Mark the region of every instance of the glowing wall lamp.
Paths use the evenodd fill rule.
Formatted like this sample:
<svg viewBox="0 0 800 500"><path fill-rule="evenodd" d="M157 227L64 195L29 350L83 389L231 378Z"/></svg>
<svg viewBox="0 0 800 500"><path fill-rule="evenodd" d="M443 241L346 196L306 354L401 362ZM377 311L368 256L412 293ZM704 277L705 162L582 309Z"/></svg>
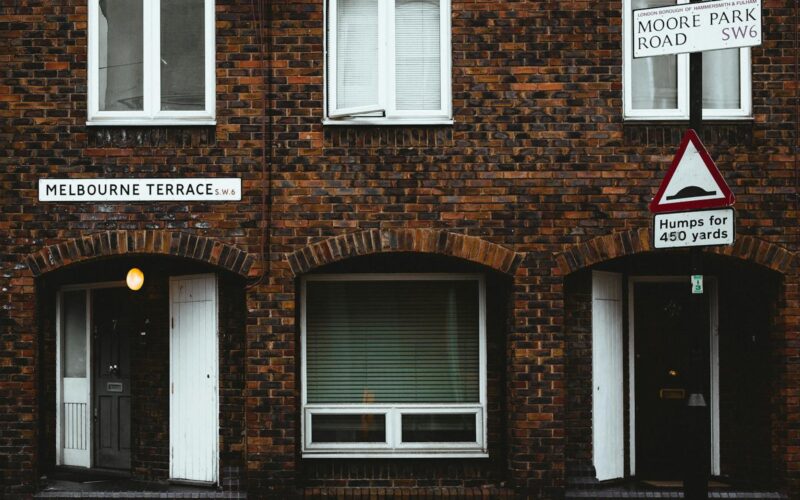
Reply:
<svg viewBox="0 0 800 500"><path fill-rule="evenodd" d="M134 291L138 291L143 285L144 281L144 277L143 272L139 269L134 267L129 270L126 277L126 283L129 288Z"/></svg>

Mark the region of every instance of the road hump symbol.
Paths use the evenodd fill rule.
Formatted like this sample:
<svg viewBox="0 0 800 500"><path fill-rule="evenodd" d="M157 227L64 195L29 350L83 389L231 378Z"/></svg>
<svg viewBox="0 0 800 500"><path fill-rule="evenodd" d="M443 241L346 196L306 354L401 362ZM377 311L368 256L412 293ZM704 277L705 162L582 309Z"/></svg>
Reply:
<svg viewBox="0 0 800 500"><path fill-rule="evenodd" d="M728 207L733 205L735 198L716 166L694 130L689 129L683 137L680 145L671 165L664 178L655 197L649 206L651 212L656 213Z"/></svg>

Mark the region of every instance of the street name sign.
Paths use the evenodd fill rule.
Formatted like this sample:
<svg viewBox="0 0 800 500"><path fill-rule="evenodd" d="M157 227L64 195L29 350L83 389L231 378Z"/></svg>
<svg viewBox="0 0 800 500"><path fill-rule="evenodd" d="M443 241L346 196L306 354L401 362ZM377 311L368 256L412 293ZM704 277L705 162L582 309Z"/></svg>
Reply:
<svg viewBox="0 0 800 500"><path fill-rule="evenodd" d="M733 208L728 207L719 209L655 214L654 219L653 244L655 249L723 245L733 244L735 236L735 217Z"/></svg>
<svg viewBox="0 0 800 500"><path fill-rule="evenodd" d="M735 198L695 131L690 129L685 133L678 150L668 171L655 197L649 205L650 211L654 213L671 212L725 207L733 205Z"/></svg>
<svg viewBox="0 0 800 500"><path fill-rule="evenodd" d="M762 36L761 0L718 0L705 2L633 10L633 57L638 58L754 46L760 45Z"/></svg>
<svg viewBox="0 0 800 500"><path fill-rule="evenodd" d="M242 191L240 178L163 178L71 179L39 178L39 201L46 202L132 202L155 201L237 201L241 200Z"/></svg>

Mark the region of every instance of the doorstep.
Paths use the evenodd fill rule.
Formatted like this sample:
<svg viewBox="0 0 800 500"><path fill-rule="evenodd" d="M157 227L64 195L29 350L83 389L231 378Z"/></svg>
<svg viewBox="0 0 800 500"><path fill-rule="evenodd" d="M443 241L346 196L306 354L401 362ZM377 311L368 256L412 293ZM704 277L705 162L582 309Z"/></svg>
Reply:
<svg viewBox="0 0 800 500"><path fill-rule="evenodd" d="M35 494L33 498L62 499L89 498L120 499L156 498L161 499L183 498L192 499L247 499L246 492L223 491L210 488L178 485L160 482L134 480L126 478L114 478L84 481L53 479L45 478L40 481L40 491Z"/></svg>
<svg viewBox="0 0 800 500"><path fill-rule="evenodd" d="M654 482L630 482L621 484L607 485L596 483L592 487L568 489L565 495L565 500L582 499L642 499L665 498L685 498L679 482L673 482L676 484L666 484L671 482L652 481ZM750 500L773 499L788 500L789 497L776 491L744 489L715 481L709 481L708 499L746 499Z"/></svg>
<svg viewBox="0 0 800 500"><path fill-rule="evenodd" d="M479 487L457 487L431 486L429 487L308 487L301 489L298 496L305 499L321 498L352 499L403 499L418 498L431 499L435 498L492 500L499 499L515 499L520 497L511 489L498 486Z"/></svg>

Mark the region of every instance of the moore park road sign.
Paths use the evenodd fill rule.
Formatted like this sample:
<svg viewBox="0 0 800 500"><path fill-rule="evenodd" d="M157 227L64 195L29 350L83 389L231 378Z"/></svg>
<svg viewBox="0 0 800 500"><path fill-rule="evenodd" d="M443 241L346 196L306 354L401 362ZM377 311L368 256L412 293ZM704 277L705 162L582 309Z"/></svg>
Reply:
<svg viewBox="0 0 800 500"><path fill-rule="evenodd" d="M633 58L707 51L760 45L762 36L761 21L761 0L719 0L713 1L635 10L633 14Z"/></svg>

